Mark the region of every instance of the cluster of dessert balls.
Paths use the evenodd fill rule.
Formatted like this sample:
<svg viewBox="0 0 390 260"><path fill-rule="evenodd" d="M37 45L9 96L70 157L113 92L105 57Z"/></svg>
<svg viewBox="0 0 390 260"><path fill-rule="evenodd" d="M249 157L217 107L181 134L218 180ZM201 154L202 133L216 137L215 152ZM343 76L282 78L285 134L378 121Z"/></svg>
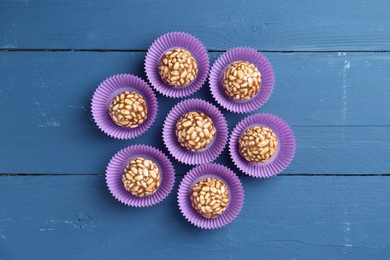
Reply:
<svg viewBox="0 0 390 260"><path fill-rule="evenodd" d="M192 111L182 115L177 121L175 132L178 142L182 148L195 153L207 149L213 142L217 134L217 130L211 117L203 112L199 111ZM225 212L229 205L230 194L227 184L221 179L209 177L200 180L194 184L189 195L192 206L197 212L206 218L216 218ZM240 101L250 100L260 92L262 80L261 74L255 65L246 61L237 61L230 64L224 72L221 84L226 95L233 100ZM143 197L155 194L159 187L162 177L159 167L154 161L141 157L136 157L128 162L122 174L122 180L125 190L137 197ZM166 84L175 88L185 87L189 85L196 79L198 72L197 62L193 55L187 50L180 48L176 48L166 52L161 58L158 70L162 81ZM275 132L266 126L257 125L247 129L240 138L238 143L240 155L248 162L257 164L266 163L276 154L279 142ZM148 109L146 100L141 94L134 91L124 91L113 98L108 108L109 114L116 125L127 128L136 128L145 122L148 117Z"/></svg>

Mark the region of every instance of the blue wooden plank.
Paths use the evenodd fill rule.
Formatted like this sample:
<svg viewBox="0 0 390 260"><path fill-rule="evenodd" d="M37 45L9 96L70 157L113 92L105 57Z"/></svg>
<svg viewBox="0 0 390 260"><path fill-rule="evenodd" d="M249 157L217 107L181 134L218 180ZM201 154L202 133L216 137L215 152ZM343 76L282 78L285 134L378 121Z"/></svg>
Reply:
<svg viewBox="0 0 390 260"><path fill-rule="evenodd" d="M154 146L169 154L162 142L160 127L153 127L143 136L134 140L122 141L106 137L94 127L74 127L64 128L58 127L22 128L0 128L1 132L0 137L1 142L0 157L1 173L54 174L103 174L111 157L119 150L129 145L138 144L145 144ZM389 174L390 164L389 160L390 150L390 127L293 127L296 136L297 146L296 154L292 164L282 173L289 174ZM241 172L232 165L227 148L216 161L235 169L236 172ZM182 175L191 168L180 163L170 157L174 164L176 175Z"/></svg>
<svg viewBox="0 0 390 260"><path fill-rule="evenodd" d="M130 72L145 77L142 67L144 53L66 52L0 52L0 173L64 173L69 174L102 173L109 159L117 150L131 144L145 143L157 146L165 151L161 141L161 129L164 118L171 107L179 101L158 96L160 103L159 116L151 130L140 138L132 141L120 141L104 136L92 122L89 105L94 90L101 80L112 74ZM386 159L389 155L390 95L390 77L383 67L389 66L390 58L382 53L368 54L364 53L348 54L268 54L274 65L277 77L275 92L268 103L258 111L272 113L280 116L292 125L297 138L297 155L292 165L287 169L285 173L360 174L389 173L390 162ZM225 112L230 130L244 116ZM211 98L207 85L194 96L214 102ZM177 174L185 173L189 168L176 163ZM231 165L227 151L221 156L220 162ZM218 53L211 53L213 61ZM374 143L376 148L366 149Z"/></svg>
<svg viewBox="0 0 390 260"><path fill-rule="evenodd" d="M224 49L244 45L265 50L390 50L390 21L387 16L390 5L388 0L379 0L374 2L362 0L352 0L301 2L279 0L273 1L210 1L203 0L189 3L185 1L160 1L156 0L142 1L130 1L122 0L108 1L96 0L92 1L28 0L19 1L3 0L0 5L0 48L48 48L85 49L146 49L157 36L166 32L176 30L187 31L199 37L209 49Z"/></svg>
<svg viewBox="0 0 390 260"><path fill-rule="evenodd" d="M390 55L385 53L279 53L268 53L267 56L273 64L276 75L276 83L274 91L268 103L258 111L279 115L293 125L301 126L342 125L390 125L390 76L384 68L390 67ZM61 127L91 126L90 113L90 100L94 90L100 82L110 75L120 73L132 73L146 78L143 69L144 53L89 52L0 52L0 111L9 111L0 113L0 127L37 127L57 125ZM158 95L160 102L160 117L165 116L166 112L178 101ZM215 103L211 97L207 83L199 92L191 97L198 97ZM240 114L227 113L229 122L232 126L244 115ZM221 53L209 53L212 63ZM15 106L16 99L20 102Z"/></svg>
<svg viewBox="0 0 390 260"><path fill-rule="evenodd" d="M388 236L390 212L390 177L277 177L266 180L255 180L251 178L242 178L246 194L243 210L236 220L228 226L218 230L206 231L195 228L181 216L177 206L175 193L171 194L165 201L154 207L143 209L129 208L115 201L105 187L103 176L2 177L0 179L0 259L167 259L367 259L386 259L390 257L390 241Z"/></svg>

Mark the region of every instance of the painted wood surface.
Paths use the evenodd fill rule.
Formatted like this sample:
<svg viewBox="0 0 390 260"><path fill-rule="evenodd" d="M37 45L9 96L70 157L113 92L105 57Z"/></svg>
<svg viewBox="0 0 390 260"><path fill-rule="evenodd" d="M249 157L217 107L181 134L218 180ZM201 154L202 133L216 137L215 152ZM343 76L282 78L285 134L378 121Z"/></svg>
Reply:
<svg viewBox="0 0 390 260"><path fill-rule="evenodd" d="M179 101L158 96L160 104L158 118L150 131L139 138L129 141L119 141L105 136L95 125L91 118L90 101L93 91L102 80L110 75L118 73L133 73L145 77L142 67L145 53L91 52L0 52L0 112L0 134L2 145L0 152L1 173L17 173L84 174L103 173L107 162L116 151L130 144L143 143L154 145L166 151L161 140L162 123L170 108ZM285 173L328 174L389 174L390 131L390 76L384 68L390 65L389 55L381 53L287 53L266 53L275 68L277 81L274 92L269 102L256 112L273 113L283 118L292 125L297 139L297 153L294 161ZM224 111L231 131L244 116ZM198 93L192 96L204 99L213 103L207 83ZM176 162L176 170L179 175L185 173L189 168ZM218 161L230 165L228 151ZM221 53L210 53L213 62ZM366 148L375 145L375 150ZM25 163L19 163L22 157Z"/></svg>
<svg viewBox="0 0 390 260"><path fill-rule="evenodd" d="M176 191L158 206L144 209L135 209L124 206L112 198L106 189L103 176L39 176L35 177L1 177L0 189L5 196L0 197L0 259L134 259L138 257L145 259L311 259L388 259L390 255L390 242L388 235L390 228L390 178L376 177L290 177L286 176L263 180L253 179L248 177L242 178L245 190L244 208L238 218L228 226L218 230L208 231L196 229L184 219L177 206Z"/></svg>
<svg viewBox="0 0 390 260"><path fill-rule="evenodd" d="M145 50L156 37L162 33L175 30L186 31L195 35L203 41L208 49L220 50L243 45L263 50L390 50L390 21L389 16L390 2L386 0L368 1L363 0L327 1L319 0L310 2L277 0L273 1L242 1L232 0L220 2L204 0L198 1L118 0L108 1L98 0L94 1L26 0L17 1L9 0L1 0L0 8L0 47L4 48L85 49L138 49Z"/></svg>
<svg viewBox="0 0 390 260"><path fill-rule="evenodd" d="M389 1L346 0L342 1L222 1L94 0L90 1L28 0L1 0L0 5L0 259L312 259L390 259L390 85L390 36ZM232 224L219 230L203 231L192 226L180 215L176 200L177 187L183 175L191 168L175 162L176 186L168 198L160 204L146 209L129 208L117 202L107 191L104 180L104 170L111 156L120 149L132 144L143 143L154 145L166 152L161 140L162 121L169 110L177 101L157 95L160 103L159 116L150 131L133 141L120 141L109 138L99 131L91 119L90 100L96 86L108 76L120 73L134 73L145 79L143 64L146 49L160 34L176 30L186 31L195 35L205 44L212 62L226 49L239 46L247 46L262 50L273 64L276 76L275 90L269 102L256 112L274 113L291 124L297 139L297 149L294 161L281 175L271 179L259 180L243 176L231 163L226 149L217 161L233 169L244 183L245 200L242 212ZM231 130L243 116L224 111ZM206 85L194 96L214 103Z"/></svg>

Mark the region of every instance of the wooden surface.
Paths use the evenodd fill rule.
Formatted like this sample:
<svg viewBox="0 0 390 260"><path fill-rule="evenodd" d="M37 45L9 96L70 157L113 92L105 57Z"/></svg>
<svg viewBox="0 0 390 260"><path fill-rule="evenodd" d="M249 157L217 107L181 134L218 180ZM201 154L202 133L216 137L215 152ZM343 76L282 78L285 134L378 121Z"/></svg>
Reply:
<svg viewBox="0 0 390 260"><path fill-rule="evenodd" d="M0 243L1 256L5 259L106 259L137 259L136 255L142 259L387 259L389 255L388 232L390 228L390 182L388 178L374 176L366 177L283 176L265 180L256 180L246 177L241 178L245 187L245 205L239 217L230 225L222 229L209 231L197 229L187 223L180 214L175 196L169 196L166 201L154 207L143 209L128 208L116 202L105 188L104 176L29 176L27 177L1 177L0 190L8 196L1 196Z"/></svg>
<svg viewBox="0 0 390 260"><path fill-rule="evenodd" d="M390 36L389 1L273 1L115 1L1 0L0 8L0 259L308 259L390 259ZM131 144L144 143L153 145L167 152L161 141L162 122L170 108L179 101L159 96L159 117L148 132L135 140L127 141L114 140L101 133L91 120L90 99L96 86L108 76L119 73L133 73L146 79L143 69L144 53L158 35L175 30L187 31L198 37L206 45L212 63L226 49L238 46L248 46L263 51L272 63L276 74L275 90L269 102L258 111L276 114L291 124L297 139L297 151L293 163L279 176L266 180L253 179L242 175L231 163L226 149L217 161L231 167L244 183L245 199L243 211L233 223L219 230L201 231L192 226L181 216L176 203L176 190L181 177L191 168L174 161L177 177L175 189L167 199L155 207L144 209L129 208L116 202L106 189L103 176L107 162L116 151ZM224 111L230 131L243 116ZM214 103L206 84L195 96Z"/></svg>
<svg viewBox="0 0 390 260"><path fill-rule="evenodd" d="M175 30L191 32L202 40L208 49L219 50L244 45L263 50L320 50L390 50L390 21L389 16L390 2L386 0L369 1L363 0L326 1L320 0L309 2L276 0L272 1L223 1L225 2L204 0L199 1L115 0L109 1L105 0L85 1L70 0L65 2L56 0L2 0L0 4L1 10L0 22L3 26L0 44L4 48L26 48L49 49L53 48L74 49L98 49L145 50L156 37L156 35Z"/></svg>

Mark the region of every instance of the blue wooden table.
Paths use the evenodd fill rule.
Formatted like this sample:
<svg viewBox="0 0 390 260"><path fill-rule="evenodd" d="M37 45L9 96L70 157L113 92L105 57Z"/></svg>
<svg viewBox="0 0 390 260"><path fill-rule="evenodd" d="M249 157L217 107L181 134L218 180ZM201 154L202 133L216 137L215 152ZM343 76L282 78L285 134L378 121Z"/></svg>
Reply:
<svg viewBox="0 0 390 260"><path fill-rule="evenodd" d="M221 1L95 0L91 1L27 0L0 0L0 259L390 259L390 4L389 0L299 1ZM293 163L279 176L269 179L255 179L244 176L229 160L226 149L217 161L231 167L240 177L246 190L243 210L236 220L224 228L208 231L197 229L186 221L177 208L176 194L178 183L190 168L175 161L176 183L174 190L166 200L154 207L142 209L130 208L119 203L108 193L104 178L105 167L113 154L128 145L141 143L154 145L166 152L161 139L163 119L171 107L179 101L158 96L160 106L158 118L150 131L135 140L122 141L111 139L99 131L91 118L90 101L93 91L102 80L113 74L130 73L146 78L143 67L146 50L158 35L175 30L188 32L199 38L207 47L212 63L224 51L232 47L247 46L261 50L273 64L276 76L275 90L269 102L258 111L276 114L291 124L296 136L297 150ZM230 131L243 116L225 112ZM194 97L199 97L213 102L207 83Z"/></svg>

